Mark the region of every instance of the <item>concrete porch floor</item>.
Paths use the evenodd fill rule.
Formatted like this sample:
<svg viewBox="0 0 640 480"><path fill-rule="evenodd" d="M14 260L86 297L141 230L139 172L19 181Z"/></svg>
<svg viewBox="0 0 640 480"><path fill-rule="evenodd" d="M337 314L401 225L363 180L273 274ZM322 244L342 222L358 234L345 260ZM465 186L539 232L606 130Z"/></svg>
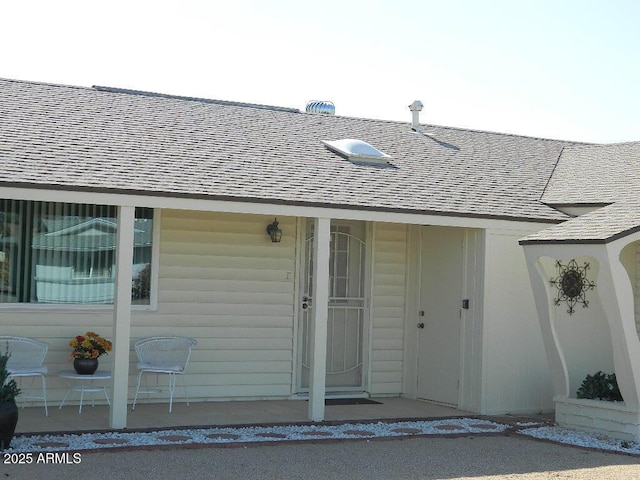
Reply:
<svg viewBox="0 0 640 480"><path fill-rule="evenodd" d="M187 427L308 422L307 409L309 404L304 400L264 400L259 401L209 402L190 402L189 406L182 402L174 403L172 413L168 413L168 403L138 403L134 412L129 405L127 417L127 429L155 429L175 427ZM90 402L83 404L82 413L78 413L78 404L69 404L59 409L57 404L49 404L49 416L47 417L42 406L19 408L19 418L15 434L54 432L73 432L99 430L109 430L109 408L106 404L92 407ZM417 419L474 415L468 412L423 401L395 398L371 398L381 404L339 405L327 405L325 411L325 421L360 421L380 419Z"/></svg>

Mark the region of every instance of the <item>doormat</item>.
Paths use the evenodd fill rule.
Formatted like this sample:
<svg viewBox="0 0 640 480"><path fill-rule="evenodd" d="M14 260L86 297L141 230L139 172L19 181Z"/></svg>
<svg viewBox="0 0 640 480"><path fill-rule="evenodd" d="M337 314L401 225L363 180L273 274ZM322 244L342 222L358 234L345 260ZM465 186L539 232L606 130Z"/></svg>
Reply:
<svg viewBox="0 0 640 480"><path fill-rule="evenodd" d="M325 399L325 405L350 405L371 404L383 404L380 402L375 401L365 398L335 398L333 399Z"/></svg>

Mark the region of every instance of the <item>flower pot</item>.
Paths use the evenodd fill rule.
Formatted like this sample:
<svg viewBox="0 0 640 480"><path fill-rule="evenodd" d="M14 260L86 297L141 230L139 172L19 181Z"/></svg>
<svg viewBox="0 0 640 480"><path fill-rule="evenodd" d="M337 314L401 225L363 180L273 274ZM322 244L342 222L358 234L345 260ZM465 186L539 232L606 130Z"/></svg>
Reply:
<svg viewBox="0 0 640 480"><path fill-rule="evenodd" d="M0 451L10 448L10 443L13 438L18 419L18 409L15 402L0 402Z"/></svg>
<svg viewBox="0 0 640 480"><path fill-rule="evenodd" d="M76 372L81 375L90 375L94 374L97 369L99 364L98 359L84 358L77 358L73 360L73 365Z"/></svg>

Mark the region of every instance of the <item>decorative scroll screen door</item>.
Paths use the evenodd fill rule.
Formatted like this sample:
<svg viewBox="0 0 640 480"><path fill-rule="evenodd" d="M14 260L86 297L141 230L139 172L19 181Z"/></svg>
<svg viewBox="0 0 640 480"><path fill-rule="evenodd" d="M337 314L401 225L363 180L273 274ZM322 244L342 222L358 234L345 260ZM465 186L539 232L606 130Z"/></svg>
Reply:
<svg viewBox="0 0 640 480"><path fill-rule="evenodd" d="M331 225L331 231L329 270L330 280L329 291L326 387L334 391L363 390L363 365L365 302L365 225L361 223ZM313 307L311 295L313 283L313 231L308 227L305 244L305 267L301 316L300 341L300 386L302 391L308 390L309 383L310 349L309 324Z"/></svg>

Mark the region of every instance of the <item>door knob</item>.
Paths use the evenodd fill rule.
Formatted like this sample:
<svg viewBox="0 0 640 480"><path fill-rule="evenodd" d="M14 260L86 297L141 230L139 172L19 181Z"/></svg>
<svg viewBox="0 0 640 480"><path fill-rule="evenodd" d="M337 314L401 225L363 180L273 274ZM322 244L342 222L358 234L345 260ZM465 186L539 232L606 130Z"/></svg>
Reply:
<svg viewBox="0 0 640 480"><path fill-rule="evenodd" d="M417 326L419 329L424 329L425 325L422 321L421 323L418 323Z"/></svg>

